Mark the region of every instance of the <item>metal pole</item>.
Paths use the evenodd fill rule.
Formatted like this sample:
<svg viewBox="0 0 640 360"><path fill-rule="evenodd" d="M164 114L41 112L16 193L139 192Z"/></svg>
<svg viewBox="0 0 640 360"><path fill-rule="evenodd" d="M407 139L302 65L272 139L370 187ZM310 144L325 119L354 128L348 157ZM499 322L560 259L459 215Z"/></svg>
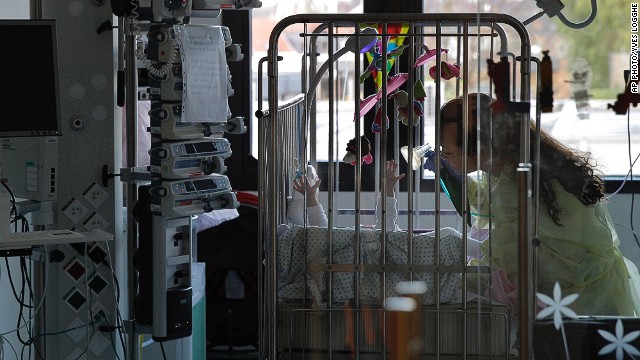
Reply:
<svg viewBox="0 0 640 360"><path fill-rule="evenodd" d="M531 196L529 191L531 179L531 165L521 163L517 170L518 192L518 259L519 303L520 315L518 319L518 333L520 350L519 357L522 360L528 360L532 358L532 332L531 330L533 322L532 282L529 280L533 279L532 270L532 256L533 252L528 218L530 213Z"/></svg>
<svg viewBox="0 0 640 360"><path fill-rule="evenodd" d="M125 83L126 91L125 95L126 101L126 155L127 167L137 167L137 73L135 59L136 42L135 35L130 29L131 21L125 21L126 25L123 30L126 31L125 38ZM136 281L136 271L133 265L133 256L138 246L137 241L137 222L133 215L133 210L137 200L137 185L129 182L126 186L127 214L127 265L126 263L127 272L128 314L124 317L132 320L135 313ZM127 335L129 351L125 355L126 359L134 360L136 357L136 343L135 320L130 330L131 330Z"/></svg>

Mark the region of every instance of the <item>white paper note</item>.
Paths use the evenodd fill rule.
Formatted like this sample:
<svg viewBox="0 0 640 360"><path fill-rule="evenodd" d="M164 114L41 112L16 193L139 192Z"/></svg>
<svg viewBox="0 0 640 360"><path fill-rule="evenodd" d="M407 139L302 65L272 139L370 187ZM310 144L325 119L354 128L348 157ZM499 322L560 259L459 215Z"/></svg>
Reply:
<svg viewBox="0 0 640 360"><path fill-rule="evenodd" d="M179 39L182 61L184 87L183 91L183 105L182 122L204 122L223 123L227 121L228 108L227 85L227 67L224 40L220 26L198 25L182 25L176 28Z"/></svg>

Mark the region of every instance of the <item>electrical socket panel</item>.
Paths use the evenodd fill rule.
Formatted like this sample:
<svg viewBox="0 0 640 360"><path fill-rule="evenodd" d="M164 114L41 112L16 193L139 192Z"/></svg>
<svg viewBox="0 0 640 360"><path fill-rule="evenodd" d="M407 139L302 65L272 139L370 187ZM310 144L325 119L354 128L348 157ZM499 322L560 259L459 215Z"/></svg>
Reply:
<svg viewBox="0 0 640 360"><path fill-rule="evenodd" d="M91 310L91 315L94 320L98 322L102 319L108 319L108 318L110 314L109 313L103 305L99 302L96 302L92 305Z"/></svg>
<svg viewBox="0 0 640 360"><path fill-rule="evenodd" d="M77 198L72 198L62 209L63 213L75 224L79 223L89 212L87 208Z"/></svg>
<svg viewBox="0 0 640 360"><path fill-rule="evenodd" d="M107 221L99 214L95 212L93 212L90 217L85 220L83 224L84 224L85 228L90 231L94 229L96 229L107 230L107 229L109 225Z"/></svg>
<svg viewBox="0 0 640 360"><path fill-rule="evenodd" d="M96 183L92 183L83 193L84 198L95 208L97 208L108 199L108 194L106 190L102 187Z"/></svg>

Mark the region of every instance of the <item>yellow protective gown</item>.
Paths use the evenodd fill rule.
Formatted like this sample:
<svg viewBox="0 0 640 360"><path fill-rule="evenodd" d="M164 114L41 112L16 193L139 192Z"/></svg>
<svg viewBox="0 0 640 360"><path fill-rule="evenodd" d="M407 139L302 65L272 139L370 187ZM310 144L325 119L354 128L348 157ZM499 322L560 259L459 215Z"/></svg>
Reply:
<svg viewBox="0 0 640 360"><path fill-rule="evenodd" d="M562 290L563 297L576 293L580 296L569 307L579 315L608 315L631 316L640 315L640 298L638 294L640 279L636 266L623 257L618 248L619 240L604 201L586 206L556 183L554 187L561 212L560 219L562 226L556 225L548 214L546 206L541 201L538 234L541 243L537 248L537 292L553 297L553 285L558 282ZM517 213L517 189L514 169L505 168L498 177L487 177L468 176L468 198L474 227L491 229L489 238L481 245L482 257L470 263L490 266L492 272L502 269L510 282L517 285Z"/></svg>

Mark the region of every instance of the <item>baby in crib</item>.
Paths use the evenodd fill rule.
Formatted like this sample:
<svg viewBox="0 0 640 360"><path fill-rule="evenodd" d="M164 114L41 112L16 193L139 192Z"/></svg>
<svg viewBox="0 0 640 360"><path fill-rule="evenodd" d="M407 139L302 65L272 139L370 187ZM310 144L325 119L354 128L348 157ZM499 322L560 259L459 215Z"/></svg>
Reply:
<svg viewBox="0 0 640 360"><path fill-rule="evenodd" d="M378 264L383 257L388 264L407 265L409 253L414 264L426 265L434 263L436 256L442 265L454 265L463 262L463 241L460 233L450 228L441 228L439 234L440 241L437 247L435 232L414 234L410 252L406 233L397 225L398 213L395 186L406 174L398 174L398 164L392 159L385 163L385 199L377 198L375 230L383 229L382 206L386 206L385 229L387 233L385 240L387 246L381 247L380 232L366 229L360 233L359 248L354 242L354 228L334 227L328 239L327 234L328 219L318 199L320 181L312 167L307 169L307 174L296 178L292 184L295 197L288 203L287 218L292 227L281 225L278 230L278 262L279 296L283 299L299 299L306 296L313 298L317 306L327 305L326 271L310 271L301 264L307 263L320 264L331 262L337 264L351 264L356 256L356 247L362 264ZM414 280L424 282L427 290L423 298L423 304L434 304L437 292L442 303L460 302L460 273L441 273L438 284L432 272L414 273ZM377 271L363 271L360 292L361 299L371 304L379 303L382 296L381 287L385 288L384 296L396 296L396 283L406 280L406 274L402 272L387 274L384 286L381 282ZM354 298L353 274L339 273L332 278L333 289L331 293L333 301L337 303L347 302ZM467 239L467 244L472 243L477 244L469 247L468 255L480 248L475 240ZM434 291L435 287L439 288L438 292Z"/></svg>
<svg viewBox="0 0 640 360"><path fill-rule="evenodd" d="M319 189L321 182L312 165L308 165L307 174L297 177L293 182L293 188L297 195L295 193L292 201L288 204L287 217L290 222L296 225L304 225L304 211L302 204L306 201L306 210L307 218L306 224L310 226L328 226L328 220L323 208L318 199ZM398 163L394 160L390 160L386 162L385 178L386 198L386 230L401 230L397 223L398 214L397 209L397 201L395 198L395 186L399 180L405 177L405 174L397 174L398 170ZM382 211L382 202L380 196L377 200L376 213L376 229L382 229L382 220L379 215ZM306 200L304 195L306 192Z"/></svg>
<svg viewBox="0 0 640 360"><path fill-rule="evenodd" d="M294 179L293 184L293 188L297 195L288 205L287 214L287 219L294 225L305 225L303 204L305 200L304 195L306 191L306 206L307 220L306 225L311 226L319 226L324 227L328 226L328 220L324 210L318 199L319 189L321 182L312 165L308 165L307 174ZM395 197L395 186L397 182L404 178L405 174L398 174L398 163L394 160L388 160L385 167L386 209L386 227L387 231L401 231L402 229L397 225L398 215L397 199ZM482 241L476 240L472 233L467 239L467 255L469 259L477 258L481 256L480 247ZM376 220L375 229L382 229L382 203L381 194L376 201ZM443 160L441 160L444 167L448 169L449 165ZM431 162L434 169L433 158L427 159L427 163ZM458 232L452 229L447 228L448 232Z"/></svg>

